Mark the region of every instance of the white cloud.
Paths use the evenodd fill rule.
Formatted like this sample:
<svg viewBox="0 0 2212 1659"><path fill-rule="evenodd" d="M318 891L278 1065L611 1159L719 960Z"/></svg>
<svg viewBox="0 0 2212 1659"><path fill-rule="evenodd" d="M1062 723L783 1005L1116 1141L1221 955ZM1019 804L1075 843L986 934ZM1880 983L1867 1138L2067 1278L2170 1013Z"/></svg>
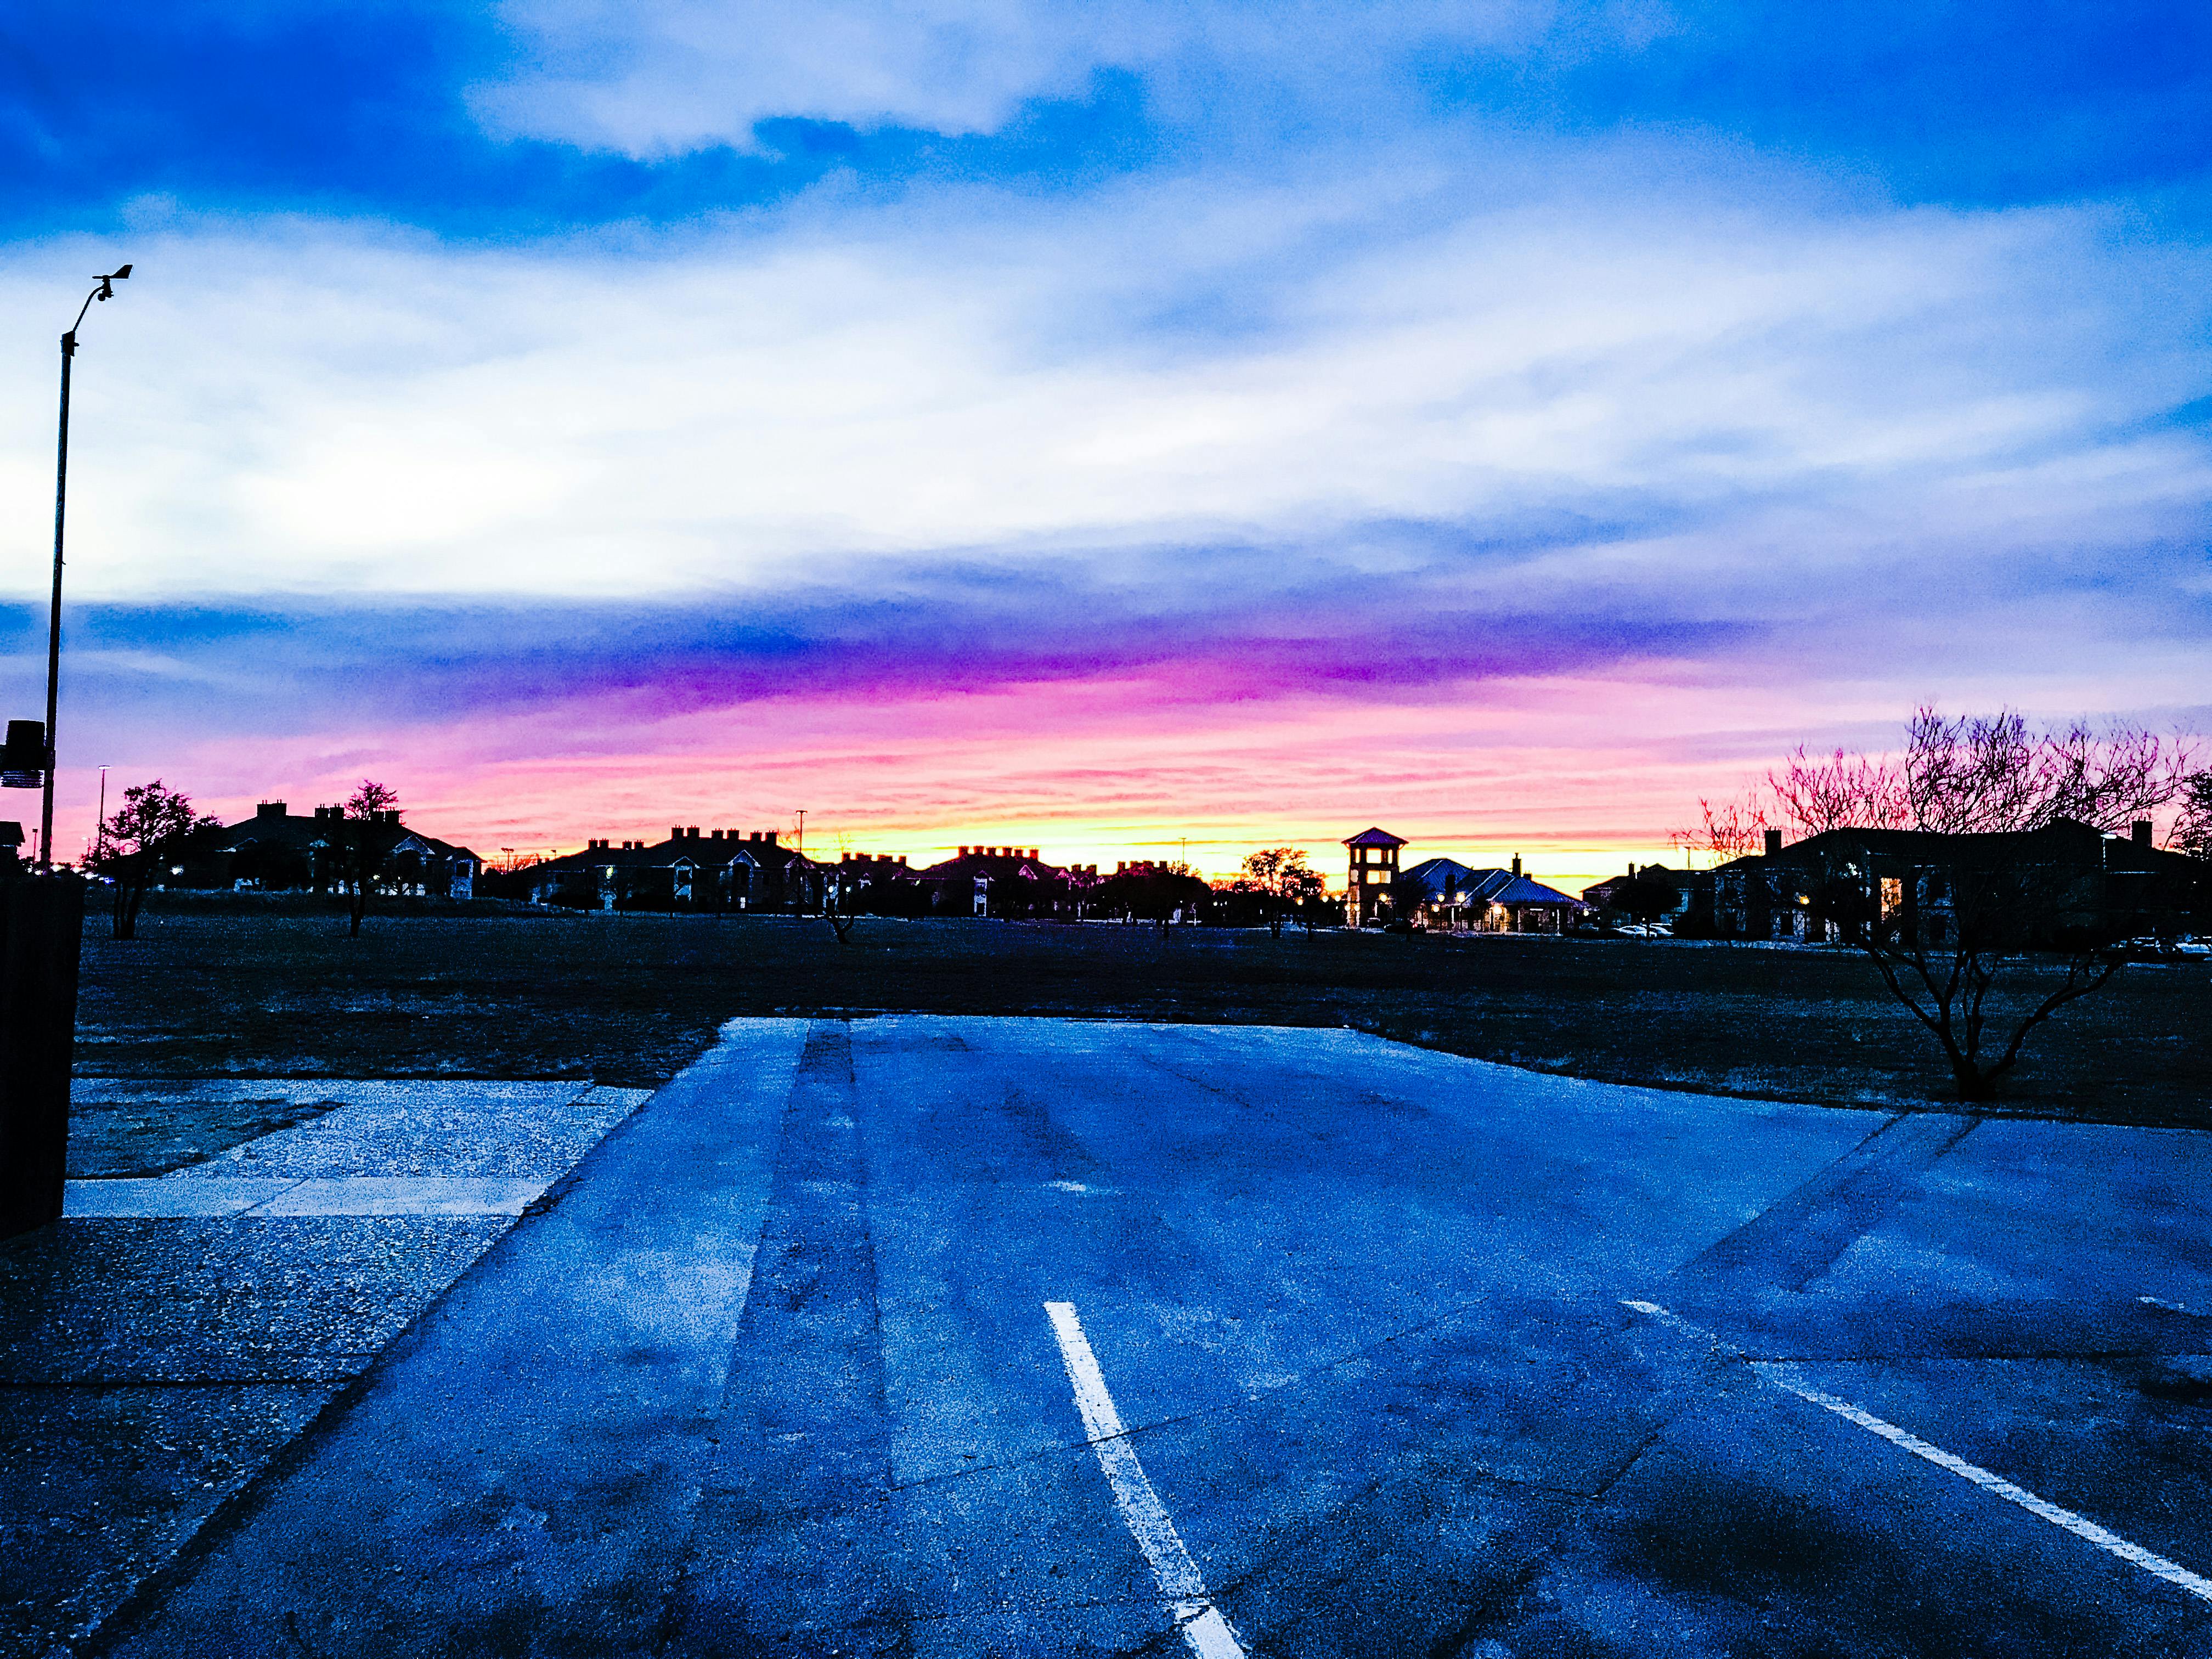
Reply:
<svg viewBox="0 0 2212 1659"><path fill-rule="evenodd" d="M1162 546L1283 544L1355 565L1376 557L1376 523L1442 520L1480 540L1552 514L1657 524L1665 555L1625 543L1502 562L1511 581L1658 580L1691 558L1717 591L1740 580L1768 592L1867 549L2002 550L2167 534L2201 518L2212 479L2200 441L2139 423L2203 385L2207 356L2179 313L2150 334L2126 296L2202 262L2189 252L2122 246L2096 211L1836 213L1751 194L1613 192L1436 164L1329 178L1150 181L1060 204L979 191L869 210L835 200L647 242L469 252L346 224L187 225L135 245L140 278L88 323L80 370L71 589L80 595L310 590L653 595L702 587L792 585L958 550L984 561L1090 560L1103 578L1158 574ZM51 477L51 358L20 341L1 361L0 485L35 501ZM24 251L0 282L9 315L53 309L111 251L73 243ZM1802 507L1826 527L1798 547L1772 545L1773 515ZM37 523L21 517L13 587L36 590Z"/></svg>
<svg viewBox="0 0 2212 1659"><path fill-rule="evenodd" d="M1237 5L1197 0L1128 0L1116 4L1065 5L1041 0L819 0L803 8L742 0L508 0L501 15L526 57L517 72L473 89L472 104L490 130L653 157L720 143L754 149L756 124L779 116L969 135L1000 129L1027 100L1081 94L1095 71L1125 69L1157 78L1156 95L1175 100L1218 98L1224 78L1264 100L1304 87L1341 100L1355 82L1372 85L1403 52L1445 43L1466 50L1571 56L1601 41L1637 48L1674 28L1671 9L1654 0L1567 7L1543 0L1393 0L1388 3Z"/></svg>

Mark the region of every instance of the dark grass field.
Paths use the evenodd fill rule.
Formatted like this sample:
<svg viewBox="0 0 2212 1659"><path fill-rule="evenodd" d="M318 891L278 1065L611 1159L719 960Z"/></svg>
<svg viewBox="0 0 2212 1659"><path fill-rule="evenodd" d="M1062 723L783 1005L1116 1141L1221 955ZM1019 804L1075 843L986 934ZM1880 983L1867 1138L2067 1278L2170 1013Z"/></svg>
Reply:
<svg viewBox="0 0 2212 1659"><path fill-rule="evenodd" d="M1888 997L1869 967L1846 952L1656 942L1401 936L1188 930L1083 925L863 920L843 946L819 921L558 915L376 915L356 941L332 913L205 909L146 915L136 942L110 940L104 916L88 919L78 1056L79 1074L185 1078L263 1076L574 1078L652 1086L681 1069L732 1016L902 1011L1349 1026L1467 1055L1597 1079L1827 1103L1915 1106L1944 1103L1948 1081L1934 1042ZM2212 989L2203 966L2128 968L2113 986L2039 1031L1999 1110L2103 1121L2212 1127ZM83 1123L82 1134L120 1145L139 1138L225 1144L276 1125L241 1117L235 1124Z"/></svg>

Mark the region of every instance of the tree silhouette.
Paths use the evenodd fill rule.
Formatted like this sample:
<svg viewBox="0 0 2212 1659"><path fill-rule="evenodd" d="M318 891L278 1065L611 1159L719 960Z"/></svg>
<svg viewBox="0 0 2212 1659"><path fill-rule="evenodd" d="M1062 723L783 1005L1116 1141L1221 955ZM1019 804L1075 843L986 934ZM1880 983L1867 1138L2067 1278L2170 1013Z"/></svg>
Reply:
<svg viewBox="0 0 2212 1659"><path fill-rule="evenodd" d="M185 793L169 790L158 780L125 789L121 807L104 822L90 867L113 880L112 907L113 938L132 939L145 894L162 870L194 836L217 825L217 819L197 814Z"/></svg>
<svg viewBox="0 0 2212 1659"><path fill-rule="evenodd" d="M365 780L343 806L343 817L332 823L328 835L338 884L349 901L349 937L359 937L370 900L387 867L392 848L398 839L398 793L378 782Z"/></svg>
<svg viewBox="0 0 2212 1659"><path fill-rule="evenodd" d="M1279 939L1285 921L1299 909L1309 894L1321 885L1321 878L1306 866L1307 853L1303 849L1282 847L1259 850L1247 856L1241 866L1243 878L1261 897L1262 913L1273 936Z"/></svg>

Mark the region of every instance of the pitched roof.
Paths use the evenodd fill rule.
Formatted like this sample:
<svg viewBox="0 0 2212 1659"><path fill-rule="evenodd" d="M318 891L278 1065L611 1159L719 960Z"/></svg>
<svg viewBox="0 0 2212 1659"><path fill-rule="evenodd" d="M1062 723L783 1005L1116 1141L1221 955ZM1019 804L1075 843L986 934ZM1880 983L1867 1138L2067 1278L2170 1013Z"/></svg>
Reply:
<svg viewBox="0 0 2212 1659"><path fill-rule="evenodd" d="M742 860L764 871L804 870L821 867L795 848L763 840L705 836L673 837L649 845L588 848L534 864L530 870L543 875L592 868L670 869L685 862L696 868L718 869Z"/></svg>
<svg viewBox="0 0 2212 1659"><path fill-rule="evenodd" d="M1065 879L1067 871L1038 858L970 852L910 872L915 878L927 881L957 880L964 877L1009 878L1047 881Z"/></svg>
<svg viewBox="0 0 2212 1659"><path fill-rule="evenodd" d="M2106 836L2094 826L2063 816L2030 830L1963 833L1851 827L1832 830L1786 845L1778 854L1749 856L1724 867L1753 866L1770 861L1792 866L1816 862L1832 855L1868 855L1929 863L1985 866L2019 861L2032 864L2057 858L2116 869L2160 869L2179 874L2191 873L2195 862L2184 854L2136 843L2127 837Z"/></svg>
<svg viewBox="0 0 2212 1659"><path fill-rule="evenodd" d="M414 842L436 858L482 861L471 849L443 842L402 822L365 823L363 820L326 817L264 810L236 823L211 830L202 845L216 854L234 854L248 847L266 845L284 846L303 854L328 842L334 828L350 835L368 829L389 836L388 851Z"/></svg>
<svg viewBox="0 0 2212 1659"><path fill-rule="evenodd" d="M1347 847L1376 847L1389 848L1401 847L1409 844L1405 839L1395 836L1376 827L1371 827L1341 842Z"/></svg>
<svg viewBox="0 0 2212 1659"><path fill-rule="evenodd" d="M1581 908L1581 901L1504 868L1475 869L1442 857L1425 860L1401 874L1399 884L1419 886L1431 902L1459 904L1483 903L1498 904L1564 903Z"/></svg>
<svg viewBox="0 0 2212 1659"><path fill-rule="evenodd" d="M1490 902L1505 905L1536 903L1547 904L1563 904L1577 908L1586 908L1581 901L1559 890L1525 877L1513 876L1507 885L1490 896Z"/></svg>

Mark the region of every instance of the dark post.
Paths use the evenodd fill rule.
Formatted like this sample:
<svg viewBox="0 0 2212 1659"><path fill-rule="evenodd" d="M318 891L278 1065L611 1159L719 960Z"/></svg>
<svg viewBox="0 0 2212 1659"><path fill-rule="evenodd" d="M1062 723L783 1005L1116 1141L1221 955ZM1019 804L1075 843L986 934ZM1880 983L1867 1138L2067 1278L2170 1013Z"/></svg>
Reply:
<svg viewBox="0 0 2212 1659"><path fill-rule="evenodd" d="M130 277L133 267L127 263L97 279L97 286L88 294L75 325L60 337L62 359L58 449L55 532L45 727L46 747L38 868L51 872L59 659L71 369L77 343L76 334L93 303L113 298L112 283Z"/></svg>
<svg viewBox="0 0 2212 1659"><path fill-rule="evenodd" d="M0 883L0 1237L9 1237L55 1221L62 1213L84 893L82 880L64 872Z"/></svg>
<svg viewBox="0 0 2212 1659"><path fill-rule="evenodd" d="M38 865L43 872L52 869L52 850L58 696L71 368L76 343L74 328L61 336L61 366L54 543L45 724L46 751Z"/></svg>

